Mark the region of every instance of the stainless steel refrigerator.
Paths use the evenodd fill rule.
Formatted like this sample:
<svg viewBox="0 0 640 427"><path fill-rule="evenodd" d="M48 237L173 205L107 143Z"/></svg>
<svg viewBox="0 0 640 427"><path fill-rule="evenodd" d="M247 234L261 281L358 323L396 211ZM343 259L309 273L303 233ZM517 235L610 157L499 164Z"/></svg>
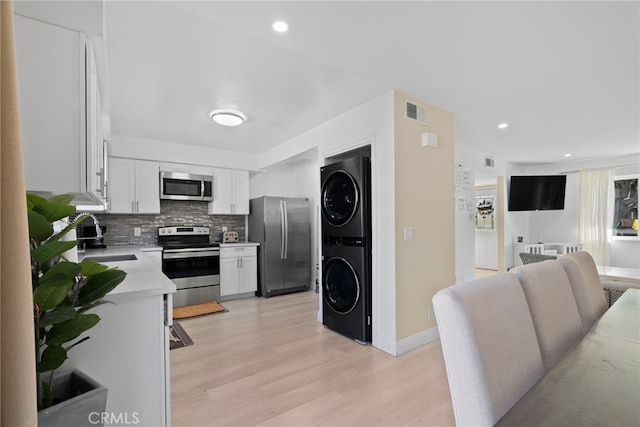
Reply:
<svg viewBox="0 0 640 427"><path fill-rule="evenodd" d="M310 209L308 199L304 198L291 198L264 196L250 200L250 214L248 220L248 239L253 242L261 243L258 249L258 260L259 294L266 297L309 289L311 279L310 230Z"/></svg>

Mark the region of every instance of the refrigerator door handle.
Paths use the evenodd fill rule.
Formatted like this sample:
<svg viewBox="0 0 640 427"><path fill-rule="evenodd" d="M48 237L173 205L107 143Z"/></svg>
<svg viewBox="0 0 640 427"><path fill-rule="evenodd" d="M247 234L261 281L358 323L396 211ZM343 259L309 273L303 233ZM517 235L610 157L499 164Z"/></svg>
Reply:
<svg viewBox="0 0 640 427"><path fill-rule="evenodd" d="M284 230L285 228L284 237L285 235L284 244L284 259L287 259L288 255L288 237L289 233L288 228L288 214L287 205L286 201L283 201L284 211Z"/></svg>
<svg viewBox="0 0 640 427"><path fill-rule="evenodd" d="M280 199L280 216L281 238L281 242L280 255L281 259L285 259L285 220L284 201Z"/></svg>

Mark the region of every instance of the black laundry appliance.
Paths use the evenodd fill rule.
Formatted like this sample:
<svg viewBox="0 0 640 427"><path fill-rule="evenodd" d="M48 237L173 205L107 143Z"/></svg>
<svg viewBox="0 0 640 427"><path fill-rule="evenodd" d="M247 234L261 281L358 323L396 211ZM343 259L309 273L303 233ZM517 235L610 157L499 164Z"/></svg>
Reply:
<svg viewBox="0 0 640 427"><path fill-rule="evenodd" d="M364 155L338 160L321 168L322 277L323 311L323 324L335 331L364 344L371 341L372 332L371 303L371 184L370 159Z"/></svg>
<svg viewBox="0 0 640 427"><path fill-rule="evenodd" d="M325 166L321 168L321 201L322 223L322 236L363 237L370 235L370 212L371 208L370 185L370 162L368 157L361 156L339 161Z"/></svg>
<svg viewBox="0 0 640 427"><path fill-rule="evenodd" d="M323 242L322 294L323 298L323 324L335 331L353 339L362 344L371 342L371 275L370 252L368 245L364 238L337 237L324 237Z"/></svg>

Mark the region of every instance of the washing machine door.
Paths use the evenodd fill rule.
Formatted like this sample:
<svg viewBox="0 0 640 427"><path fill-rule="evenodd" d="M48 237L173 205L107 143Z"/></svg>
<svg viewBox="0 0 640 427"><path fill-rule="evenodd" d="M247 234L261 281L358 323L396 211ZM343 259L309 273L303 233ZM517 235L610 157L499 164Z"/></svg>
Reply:
<svg viewBox="0 0 640 427"><path fill-rule="evenodd" d="M357 304L360 297L360 284L357 274L351 265L344 258L338 257L334 257L327 261L323 270L323 296L330 307L340 314L346 314L352 311Z"/></svg>
<svg viewBox="0 0 640 427"><path fill-rule="evenodd" d="M350 174L342 170L338 170L330 174L323 183L321 199L322 199L322 213L324 218L331 224L338 227L346 225L353 217L357 211L359 200L359 192L356 182Z"/></svg>

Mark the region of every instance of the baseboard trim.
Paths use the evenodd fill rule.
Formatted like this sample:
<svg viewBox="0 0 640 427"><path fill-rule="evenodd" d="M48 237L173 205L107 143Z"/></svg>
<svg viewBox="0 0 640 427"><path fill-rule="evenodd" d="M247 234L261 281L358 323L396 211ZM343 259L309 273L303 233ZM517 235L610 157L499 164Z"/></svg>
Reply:
<svg viewBox="0 0 640 427"><path fill-rule="evenodd" d="M439 337L438 327L433 327L408 337L396 342L396 357L401 355L433 341L437 340Z"/></svg>

